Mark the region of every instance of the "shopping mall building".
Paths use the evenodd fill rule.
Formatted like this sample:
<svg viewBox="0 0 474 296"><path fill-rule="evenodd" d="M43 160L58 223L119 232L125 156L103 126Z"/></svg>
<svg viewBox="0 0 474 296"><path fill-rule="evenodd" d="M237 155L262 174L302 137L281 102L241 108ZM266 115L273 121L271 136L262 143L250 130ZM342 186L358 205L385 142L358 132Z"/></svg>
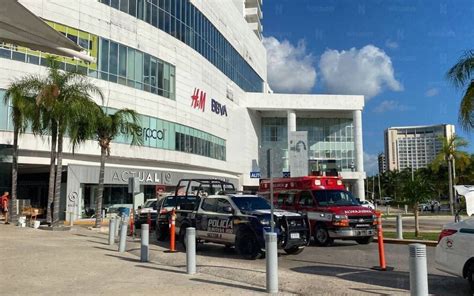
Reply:
<svg viewBox="0 0 474 296"><path fill-rule="evenodd" d="M141 198L154 197L157 190L170 191L181 177L207 177L228 179L242 189L252 189L259 185L258 175L266 176L266 150L273 147L273 176L280 177L290 172L288 157L288 136L293 131L307 131L308 171L323 171L329 168L336 168L344 179L345 184L360 198L364 198L364 179L361 112L364 106L364 96L353 95L309 95L273 94L268 84L266 51L262 42L262 0L79 0L75 1L19 0L24 6L71 40L87 50L97 62L89 63L69 58L62 58L64 70L76 69L85 73L102 89L106 98L105 105L112 109L129 108L136 110L141 116L144 142L143 146L130 146L124 135L115 140L106 167L104 205L132 203L126 189L128 178L134 176L140 179L142 192ZM86 209L95 207L100 149L95 142L88 142L80 147L73 155L68 144L64 160L62 204L63 211L73 209L77 217L81 217ZM37 137L27 133L20 138L19 199L30 199L33 205L45 207L47 198L49 154L49 139ZM45 73L46 54L0 42L0 97L13 79L32 73ZM12 146L12 128L8 107L0 104L0 143L3 150ZM7 169L2 169L1 186L8 187Z"/></svg>

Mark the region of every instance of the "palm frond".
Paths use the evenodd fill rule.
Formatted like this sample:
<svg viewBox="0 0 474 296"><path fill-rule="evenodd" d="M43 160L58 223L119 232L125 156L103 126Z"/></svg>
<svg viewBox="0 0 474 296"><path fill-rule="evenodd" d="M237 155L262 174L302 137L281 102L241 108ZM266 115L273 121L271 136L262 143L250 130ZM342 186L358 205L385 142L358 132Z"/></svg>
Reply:
<svg viewBox="0 0 474 296"><path fill-rule="evenodd" d="M466 85L471 80L472 74L474 70L474 51L470 50L465 52L459 59L457 63L451 68L447 71L446 77L454 86L460 88Z"/></svg>

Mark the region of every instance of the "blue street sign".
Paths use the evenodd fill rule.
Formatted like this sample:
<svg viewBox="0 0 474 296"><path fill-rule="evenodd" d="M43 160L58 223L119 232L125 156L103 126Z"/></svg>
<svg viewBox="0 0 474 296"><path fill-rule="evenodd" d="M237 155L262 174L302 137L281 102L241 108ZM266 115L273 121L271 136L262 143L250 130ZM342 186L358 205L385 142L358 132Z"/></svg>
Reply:
<svg viewBox="0 0 474 296"><path fill-rule="evenodd" d="M250 178L261 178L261 176L260 172L250 172Z"/></svg>
<svg viewBox="0 0 474 296"><path fill-rule="evenodd" d="M289 178L290 176L290 172L283 172L282 175L283 173L283 178Z"/></svg>

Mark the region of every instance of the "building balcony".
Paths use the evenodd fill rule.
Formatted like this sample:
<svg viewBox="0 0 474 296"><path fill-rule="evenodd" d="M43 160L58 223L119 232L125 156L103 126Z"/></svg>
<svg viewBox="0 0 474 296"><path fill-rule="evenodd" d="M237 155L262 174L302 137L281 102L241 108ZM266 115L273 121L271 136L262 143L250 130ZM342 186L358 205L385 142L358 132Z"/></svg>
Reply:
<svg viewBox="0 0 474 296"><path fill-rule="evenodd" d="M256 22L260 22L260 21L263 17L263 13L260 8L261 7L255 7L251 8L246 8L245 11L245 17L248 23Z"/></svg>

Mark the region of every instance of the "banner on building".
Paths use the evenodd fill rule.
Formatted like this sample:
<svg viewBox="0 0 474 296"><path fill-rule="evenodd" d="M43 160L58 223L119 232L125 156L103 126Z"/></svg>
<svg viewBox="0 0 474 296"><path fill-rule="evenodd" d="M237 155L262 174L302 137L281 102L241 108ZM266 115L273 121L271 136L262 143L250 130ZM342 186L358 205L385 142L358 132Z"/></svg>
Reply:
<svg viewBox="0 0 474 296"><path fill-rule="evenodd" d="M289 151L288 155L289 161L290 173L291 177L308 176L308 140L307 131L298 131L296 132L289 132L289 136L288 143Z"/></svg>

